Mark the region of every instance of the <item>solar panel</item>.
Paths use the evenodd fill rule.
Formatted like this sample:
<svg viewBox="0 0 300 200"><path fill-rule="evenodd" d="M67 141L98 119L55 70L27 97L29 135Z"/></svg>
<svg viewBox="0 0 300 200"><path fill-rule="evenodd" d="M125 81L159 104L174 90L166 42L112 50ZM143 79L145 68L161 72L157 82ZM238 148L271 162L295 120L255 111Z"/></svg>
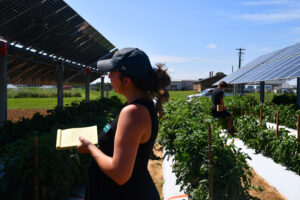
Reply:
<svg viewBox="0 0 300 200"><path fill-rule="evenodd" d="M65 67L64 76L69 77L81 70L86 69L86 65L92 68L91 81L98 79L101 74L94 68L94 64L100 58L108 54L116 47L86 21L66 3L62 0L0 0L0 38L7 41L9 58L7 67L8 77L8 83L35 84L55 84L57 80L56 69L59 62L64 62ZM71 80L70 82L84 84L86 78L83 74Z"/></svg>
<svg viewBox="0 0 300 200"><path fill-rule="evenodd" d="M228 81L228 83L235 84L265 81L271 80L288 79L298 77L300 76L300 43L297 44L263 55L252 61L237 71L229 75L221 80ZM251 69L246 71L244 68Z"/></svg>
<svg viewBox="0 0 300 200"><path fill-rule="evenodd" d="M298 65L297 71L296 71L288 77L291 78L293 78L300 77L300 66L298 63L297 67Z"/></svg>
<svg viewBox="0 0 300 200"><path fill-rule="evenodd" d="M286 60L280 60L277 62L270 62L265 64L266 66L266 73L262 74L256 78L259 80L265 80L266 78L274 73L274 71L276 71L280 69L282 65L285 61Z"/></svg>
<svg viewBox="0 0 300 200"><path fill-rule="evenodd" d="M283 66L289 67L288 66L296 59L284 59L276 62L269 62L262 64L258 66L254 69L248 74L246 74L239 79L236 80L236 82L238 82L242 83L246 80L248 82L256 82L268 80L277 80L273 78L276 77L284 72L286 70Z"/></svg>
<svg viewBox="0 0 300 200"><path fill-rule="evenodd" d="M235 79L239 77L243 74L247 72L253 68L249 67L244 67L242 68L241 68L232 73L219 81L213 84L215 85L219 85L217 84L221 81L225 81L227 83L231 84Z"/></svg>
<svg viewBox="0 0 300 200"><path fill-rule="evenodd" d="M291 66L297 59L296 57L292 57L290 58L284 59L283 62L276 62L275 64L278 68L278 70L274 71L272 69L272 74L271 74L268 76L264 78L268 80L273 80L275 79L290 68Z"/></svg>
<svg viewBox="0 0 300 200"><path fill-rule="evenodd" d="M24 46L33 48L39 51L43 51L49 54L54 54L58 56L87 65L95 61L115 48L115 47L67 4L61 0L50 1L32 0L5 0L0 2L0 11L1 15L0 24L0 36L1 36L10 43L18 43Z"/></svg>
<svg viewBox="0 0 300 200"><path fill-rule="evenodd" d="M294 55L295 54L300 53L300 45L298 44L294 45L284 48L279 54L278 54L273 58L274 60L277 59L281 59L285 57L289 57Z"/></svg>
<svg viewBox="0 0 300 200"><path fill-rule="evenodd" d="M291 59L288 60L290 61L285 64L286 65L282 65L282 67L278 72L274 74L275 75L271 77L273 78L280 79L285 79L283 78L289 77L289 75L294 73L297 70L299 62L300 62L300 56L296 57L295 57Z"/></svg>

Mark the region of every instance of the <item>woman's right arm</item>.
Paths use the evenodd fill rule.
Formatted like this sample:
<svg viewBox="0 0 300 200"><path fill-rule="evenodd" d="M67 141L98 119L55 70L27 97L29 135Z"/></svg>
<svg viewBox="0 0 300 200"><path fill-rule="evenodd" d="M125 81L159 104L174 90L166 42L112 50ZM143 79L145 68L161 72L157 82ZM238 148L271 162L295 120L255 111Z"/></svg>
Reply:
<svg viewBox="0 0 300 200"><path fill-rule="evenodd" d="M81 143L78 147L78 152L89 152L95 160L98 165L105 174L106 174L119 185L123 185L128 181L131 176L133 169L139 145L149 137L150 139L151 133L151 119L150 115L148 111L144 106L138 105L130 105L121 110L118 122L117 127L114 144L114 152L113 157L108 156L99 149L84 138L80 138Z"/></svg>

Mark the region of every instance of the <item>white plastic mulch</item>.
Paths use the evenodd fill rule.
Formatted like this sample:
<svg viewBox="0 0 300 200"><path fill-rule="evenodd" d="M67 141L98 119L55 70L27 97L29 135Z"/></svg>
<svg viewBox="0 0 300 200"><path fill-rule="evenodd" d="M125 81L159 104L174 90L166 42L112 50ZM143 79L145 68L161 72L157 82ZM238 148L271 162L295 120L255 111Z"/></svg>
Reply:
<svg viewBox="0 0 300 200"><path fill-rule="evenodd" d="M288 128L284 126L279 125L278 127L281 128L283 128L289 131L290 132L289 135L295 135L293 136L297 137L297 130ZM276 129L276 124L267 122L266 125L268 129Z"/></svg>
<svg viewBox="0 0 300 200"><path fill-rule="evenodd" d="M293 172L288 170L283 166L274 162L271 158L266 157L261 154L256 154L254 150L248 147L239 139L235 139L227 141L229 142L233 141L236 147L241 149L241 151L248 154L253 160L247 160L249 165L255 170L257 174L264 178L269 184L277 189L279 193L289 200L300 200L300 176Z"/></svg>
<svg viewBox="0 0 300 200"><path fill-rule="evenodd" d="M248 154L253 160L247 160L248 164L255 170L255 172L265 179L269 184L277 189L279 193L289 200L300 200L300 176L293 172L288 170L283 166L274 162L271 158L266 157L261 154L256 154L254 150L247 147L240 139L234 138L236 139L229 139L228 142L233 142L237 148L241 148L241 151ZM164 187L163 185L164 200L186 200L188 199L184 192L180 191L180 186L176 184L176 177L172 170L173 161L172 157L168 160L166 157L163 162L163 167ZM292 129L288 129L291 133L291 135L295 135L298 132ZM268 124L268 127L274 126L274 124Z"/></svg>
<svg viewBox="0 0 300 200"><path fill-rule="evenodd" d="M187 195L184 194L184 192L180 191L180 186L178 185L176 185L176 177L174 173L172 172L173 158L171 157L167 158L167 156L166 156L163 161L163 176L164 180L163 191L164 200L188 200Z"/></svg>

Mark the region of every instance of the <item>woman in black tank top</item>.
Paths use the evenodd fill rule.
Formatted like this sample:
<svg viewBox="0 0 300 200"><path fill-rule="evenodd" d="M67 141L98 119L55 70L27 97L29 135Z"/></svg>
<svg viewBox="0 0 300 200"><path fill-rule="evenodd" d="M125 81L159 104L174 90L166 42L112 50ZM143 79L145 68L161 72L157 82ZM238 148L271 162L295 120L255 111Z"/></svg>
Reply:
<svg viewBox="0 0 300 200"><path fill-rule="evenodd" d="M162 64L157 65L157 68L152 68L149 58L144 52L136 48L125 48L117 52L111 59L100 61L96 65L101 72L110 72L109 77L115 92L119 93L125 96L129 104L123 108L118 116L110 123L105 126L99 136L99 149L84 138L80 137L81 144L77 148L80 153L90 153L94 159L89 169L85 200L105 199L152 200L160 199L158 192L154 184L147 168L149 156L156 140L158 129L157 111L153 103L152 98L157 95L159 90L168 86L170 82L170 78Z"/></svg>

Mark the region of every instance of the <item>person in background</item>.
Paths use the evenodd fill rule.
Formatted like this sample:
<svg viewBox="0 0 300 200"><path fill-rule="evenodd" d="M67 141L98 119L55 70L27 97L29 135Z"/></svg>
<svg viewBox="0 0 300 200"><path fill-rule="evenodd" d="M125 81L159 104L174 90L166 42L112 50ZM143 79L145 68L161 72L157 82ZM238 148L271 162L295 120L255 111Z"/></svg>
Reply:
<svg viewBox="0 0 300 200"><path fill-rule="evenodd" d="M225 81L221 81L220 83L219 81L218 87L213 91L212 96L212 102L213 104L211 109L212 115L215 118L225 118L227 121L227 126L228 130L227 130L232 136L236 135L234 133L233 124L233 120L231 114L225 109L227 108L224 104L224 91L227 87L227 83Z"/></svg>
<svg viewBox="0 0 300 200"><path fill-rule="evenodd" d="M163 114L164 116L163 109L163 104L169 101L169 91L164 88L159 90L157 98L153 99L155 105L157 110L158 117L161 119L163 119ZM152 150L149 158L152 160L158 160L162 158L160 157L155 155L154 150ZM162 64L161 68L163 66Z"/></svg>
<svg viewBox="0 0 300 200"><path fill-rule="evenodd" d="M163 104L169 101L169 94L168 89L167 91L164 87L163 89L159 90L158 95L158 99L155 104L156 104L157 112L160 118L163 118L164 113L163 112Z"/></svg>
<svg viewBox="0 0 300 200"><path fill-rule="evenodd" d="M99 61L97 65L100 72L110 72L109 77L115 92L123 95L127 98L128 105L123 108L115 120L105 126L99 136L99 148L91 143L83 137L78 138L81 143L76 149L81 153L89 153L94 158L89 169L85 198L87 200L108 200L106 199L115 200L123 199L138 200L159 200L160 196L154 184L147 168L149 157L154 145L158 132L158 120L157 111L153 101L153 97L158 95L160 89L167 87L170 83L170 78L166 70L159 66L156 68L152 68L149 58L144 52L136 48L125 48L118 51L111 59Z"/></svg>

